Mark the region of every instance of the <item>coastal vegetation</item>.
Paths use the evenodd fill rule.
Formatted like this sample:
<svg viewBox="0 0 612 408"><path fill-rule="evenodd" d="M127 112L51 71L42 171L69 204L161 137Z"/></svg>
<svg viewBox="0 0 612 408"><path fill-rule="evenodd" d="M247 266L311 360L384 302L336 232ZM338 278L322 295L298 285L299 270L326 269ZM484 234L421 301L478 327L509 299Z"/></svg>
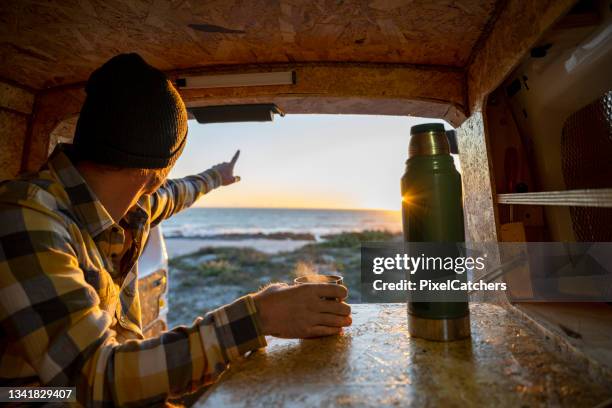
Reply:
<svg viewBox="0 0 612 408"><path fill-rule="evenodd" d="M349 302L357 304L360 300L360 245L364 242L381 242L400 239L399 235L384 231L362 231L325 235L320 241L309 243L293 251L268 254L252 248L230 247L205 247L193 253L176 257L170 260L170 289L169 296L170 310L168 318L170 326L181 324L189 324L196 316L229 302L238 297L253 291L271 282L284 282L290 284L295 277L311 273L330 274L339 274L343 276L345 284L349 289Z"/></svg>

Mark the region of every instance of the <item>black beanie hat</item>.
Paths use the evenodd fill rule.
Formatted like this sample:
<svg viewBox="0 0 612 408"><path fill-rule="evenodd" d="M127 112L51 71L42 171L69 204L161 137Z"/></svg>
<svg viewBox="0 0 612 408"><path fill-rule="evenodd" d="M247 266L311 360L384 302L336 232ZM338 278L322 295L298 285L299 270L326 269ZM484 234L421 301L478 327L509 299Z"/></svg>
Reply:
<svg viewBox="0 0 612 408"><path fill-rule="evenodd" d="M154 169L167 167L173 164L180 155L186 142L187 126L187 113L183 102L178 93L162 72L146 63L137 53L116 55L90 75L86 88L87 95L77 123L73 145L75 154L79 160L88 160L98 163L121 167Z"/></svg>

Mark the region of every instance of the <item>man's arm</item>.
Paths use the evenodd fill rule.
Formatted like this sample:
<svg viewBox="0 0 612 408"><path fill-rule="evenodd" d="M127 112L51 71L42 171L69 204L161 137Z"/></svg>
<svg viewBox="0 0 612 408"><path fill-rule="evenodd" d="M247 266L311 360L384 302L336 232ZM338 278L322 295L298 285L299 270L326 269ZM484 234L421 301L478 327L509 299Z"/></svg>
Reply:
<svg viewBox="0 0 612 408"><path fill-rule="evenodd" d="M111 403L118 405L133 404L150 404L164 400L170 395L178 395L215 380L230 362L246 352L266 345L260 330L255 305L250 295L197 319L190 327L180 327L148 340L132 340L119 345L111 326L113 316L99 308L99 298L95 289L86 282L66 227L52 215L31 209L14 206L0 205L0 219L4 222L12 221L13 228L4 229L0 237L0 326L10 342L17 345L24 359L33 367L43 386L77 386L77 399L84 405Z"/></svg>
<svg viewBox="0 0 612 408"><path fill-rule="evenodd" d="M221 186L221 178L218 172L212 168L201 173L179 179L169 179L156 191L150 195L151 211L151 226L154 226L163 220L168 218L184 209L189 207L203 195L220 186Z"/></svg>
<svg viewBox="0 0 612 408"><path fill-rule="evenodd" d="M163 220L168 218L182 210L189 207L203 195L220 186L224 186L239 181L239 177L234 176L233 171L234 167L241 151L237 151L230 162L225 162L214 166L210 169L198 174L179 179L169 179L154 193L150 195L151 211L151 223L153 227Z"/></svg>

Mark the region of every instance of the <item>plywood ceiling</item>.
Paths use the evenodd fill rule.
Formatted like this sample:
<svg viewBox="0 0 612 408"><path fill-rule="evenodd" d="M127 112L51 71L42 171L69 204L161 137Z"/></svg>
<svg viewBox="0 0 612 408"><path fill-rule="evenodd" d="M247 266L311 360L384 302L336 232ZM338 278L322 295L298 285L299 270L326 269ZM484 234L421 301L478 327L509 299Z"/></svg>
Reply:
<svg viewBox="0 0 612 408"><path fill-rule="evenodd" d="M0 77L38 89L85 81L92 70L117 53L136 51L152 64L163 70L173 70L207 66L288 62L373 62L417 64L456 67L464 67L473 48L494 10L495 0L482 1L474 0L258 0L173 1L99 0L3 0L0 4Z"/></svg>

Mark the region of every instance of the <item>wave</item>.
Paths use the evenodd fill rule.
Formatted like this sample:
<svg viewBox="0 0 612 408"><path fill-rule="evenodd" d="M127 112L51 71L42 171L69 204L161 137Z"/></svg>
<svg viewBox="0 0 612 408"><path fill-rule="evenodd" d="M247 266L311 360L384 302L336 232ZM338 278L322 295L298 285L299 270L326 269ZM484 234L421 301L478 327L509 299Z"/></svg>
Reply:
<svg viewBox="0 0 612 408"><path fill-rule="evenodd" d="M163 233L166 238L221 239L258 239L301 240L320 240L326 235L348 232L358 232L366 230L385 230L391 232L401 232L401 219L399 214L380 211L325 210L255 209L213 209L195 208L186 210L163 222Z"/></svg>
<svg viewBox="0 0 612 408"><path fill-rule="evenodd" d="M282 232L265 233L261 232L253 233L232 233L200 235L197 234L183 235L180 231L176 232L164 232L164 238L197 239L220 240L236 240L257 239L280 240L311 241L316 241L317 237L312 234L308 233Z"/></svg>

